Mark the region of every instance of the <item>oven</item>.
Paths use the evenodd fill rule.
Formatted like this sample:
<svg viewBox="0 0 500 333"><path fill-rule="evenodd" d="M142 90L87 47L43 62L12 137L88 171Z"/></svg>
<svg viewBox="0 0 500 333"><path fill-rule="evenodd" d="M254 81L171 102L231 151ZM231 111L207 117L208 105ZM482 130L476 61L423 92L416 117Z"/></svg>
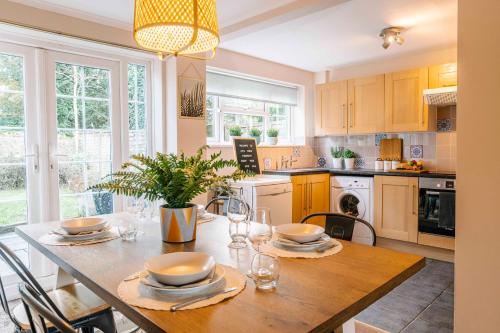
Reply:
<svg viewBox="0 0 500 333"><path fill-rule="evenodd" d="M421 177L419 181L419 207L418 226L419 232L443 236L455 236L455 179L429 178Z"/></svg>

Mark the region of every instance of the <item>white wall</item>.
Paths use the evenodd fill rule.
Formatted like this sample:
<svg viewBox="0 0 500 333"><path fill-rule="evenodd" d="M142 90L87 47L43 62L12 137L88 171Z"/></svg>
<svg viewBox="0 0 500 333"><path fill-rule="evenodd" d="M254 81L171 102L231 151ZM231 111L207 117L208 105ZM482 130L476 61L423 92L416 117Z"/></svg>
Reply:
<svg viewBox="0 0 500 333"><path fill-rule="evenodd" d="M455 285L455 333L484 332L500 332L500 220L496 211L499 204L500 174L500 157L498 153L500 140L500 113L499 104L500 82L500 44L497 39L500 34L500 0L459 0L458 12L458 58L459 86L457 128L458 141L457 180L457 209Z"/></svg>

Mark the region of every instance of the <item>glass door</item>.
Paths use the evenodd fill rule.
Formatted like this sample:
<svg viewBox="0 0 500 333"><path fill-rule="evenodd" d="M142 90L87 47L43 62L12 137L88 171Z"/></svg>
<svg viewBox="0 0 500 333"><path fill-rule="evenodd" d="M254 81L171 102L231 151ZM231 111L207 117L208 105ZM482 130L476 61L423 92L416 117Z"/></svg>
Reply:
<svg viewBox="0 0 500 333"><path fill-rule="evenodd" d="M58 199L51 202L51 218L57 219L106 214L116 211L121 202L113 201L113 196L109 193L101 193L88 189L112 172L113 168L119 166L121 140L119 103L120 105L119 63L93 58L54 52L48 52L48 90L47 106L49 117L49 160L50 176L52 187L51 196Z"/></svg>

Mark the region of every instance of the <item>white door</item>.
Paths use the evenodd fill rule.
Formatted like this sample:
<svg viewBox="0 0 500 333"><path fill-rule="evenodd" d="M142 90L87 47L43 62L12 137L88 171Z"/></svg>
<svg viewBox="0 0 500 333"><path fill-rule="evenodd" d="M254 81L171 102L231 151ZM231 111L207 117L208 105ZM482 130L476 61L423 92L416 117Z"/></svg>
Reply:
<svg viewBox="0 0 500 333"><path fill-rule="evenodd" d="M121 203L108 193L99 193L88 188L97 183L119 166L121 159L120 81L120 67L118 62L55 52L47 52L47 89L48 135L50 186L51 199L50 206L50 218L54 220L73 217L106 214L116 211Z"/></svg>

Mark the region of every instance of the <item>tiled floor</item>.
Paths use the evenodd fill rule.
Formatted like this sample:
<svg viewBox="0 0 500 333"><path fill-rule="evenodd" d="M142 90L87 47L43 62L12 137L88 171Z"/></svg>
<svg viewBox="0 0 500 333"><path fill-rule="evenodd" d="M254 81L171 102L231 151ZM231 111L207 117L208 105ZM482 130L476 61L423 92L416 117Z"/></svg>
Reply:
<svg viewBox="0 0 500 333"><path fill-rule="evenodd" d="M369 324L391 332L416 333L453 333L454 285L454 265L450 263L427 259L426 267L358 315L356 319Z"/></svg>

